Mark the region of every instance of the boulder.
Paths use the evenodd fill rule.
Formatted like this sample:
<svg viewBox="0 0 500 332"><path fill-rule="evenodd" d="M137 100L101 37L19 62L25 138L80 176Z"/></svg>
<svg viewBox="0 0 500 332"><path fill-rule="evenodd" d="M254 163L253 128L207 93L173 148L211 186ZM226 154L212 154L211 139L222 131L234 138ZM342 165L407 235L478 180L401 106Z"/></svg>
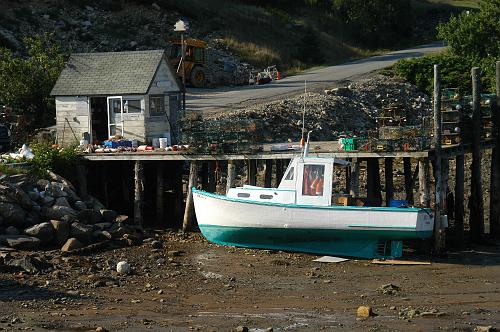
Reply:
<svg viewBox="0 0 500 332"><path fill-rule="evenodd" d="M55 200L55 205L60 206L70 207L71 209L71 206L68 201L66 197L60 197Z"/></svg>
<svg viewBox="0 0 500 332"><path fill-rule="evenodd" d="M114 223L108 230L108 232L115 238L121 238L124 236L122 235L133 233L132 229L126 225Z"/></svg>
<svg viewBox="0 0 500 332"><path fill-rule="evenodd" d="M53 240L54 236L54 229L51 223L49 222L45 222L38 224L28 228L24 230L24 234L38 238L41 242L43 244L47 244L51 242Z"/></svg>
<svg viewBox="0 0 500 332"><path fill-rule="evenodd" d="M74 238L69 238L62 247L61 250L62 252L66 252L70 251L84 247L84 246L78 239Z"/></svg>
<svg viewBox="0 0 500 332"><path fill-rule="evenodd" d="M29 197L31 200L36 202L37 201L40 199L40 193L37 191L30 191L27 193Z"/></svg>
<svg viewBox="0 0 500 332"><path fill-rule="evenodd" d="M33 211L26 215L25 223L27 227L36 225L37 224L41 223L40 217L39 214L34 211Z"/></svg>
<svg viewBox="0 0 500 332"><path fill-rule="evenodd" d="M27 193L23 191L20 187L11 183L5 182L0 185L0 192L7 196L9 199L9 201L12 201L26 209L31 209L33 202L30 198Z"/></svg>
<svg viewBox="0 0 500 332"><path fill-rule="evenodd" d="M87 224L95 224L101 222L102 218L102 214L98 211L90 209L85 209L78 212L77 217L80 222Z"/></svg>
<svg viewBox="0 0 500 332"><path fill-rule="evenodd" d="M51 220L50 223L51 223L54 230L54 238L55 242L59 245L63 245L67 240L69 236L70 232L70 225L68 221L62 220Z"/></svg>
<svg viewBox="0 0 500 332"><path fill-rule="evenodd" d="M93 227L88 225L83 224L78 222L75 222L71 224L70 231L70 235L75 238L84 243L88 243L92 242L93 234Z"/></svg>
<svg viewBox="0 0 500 332"><path fill-rule="evenodd" d="M5 234L10 235L19 235L20 233L20 232L17 228L13 226L10 226L6 228L5 233Z"/></svg>
<svg viewBox="0 0 500 332"><path fill-rule="evenodd" d="M56 182L52 182L48 184L47 184L45 188L45 192L46 194L55 198L63 197L67 197L68 193L64 190L64 185L60 183Z"/></svg>
<svg viewBox="0 0 500 332"><path fill-rule="evenodd" d="M19 205L5 202L0 202L0 214L5 220L7 224L12 225L18 227L22 227L25 223L26 213Z"/></svg>
<svg viewBox="0 0 500 332"><path fill-rule="evenodd" d="M51 171L49 171L48 174L50 178L54 181L62 184L67 187L73 191L77 191L76 190L72 183L63 177Z"/></svg>
<svg viewBox="0 0 500 332"><path fill-rule="evenodd" d="M93 226L100 230L106 230L112 226L112 223L98 223Z"/></svg>
<svg viewBox="0 0 500 332"><path fill-rule="evenodd" d="M48 265L46 262L42 262L39 258L29 257L23 257L21 258L8 260L5 265L19 269L29 273L36 273L41 271L48 267Z"/></svg>
<svg viewBox="0 0 500 332"><path fill-rule="evenodd" d="M55 201L54 197L53 197L49 195L45 194L45 192L42 193L44 193L40 201L41 205L45 207L49 207L53 205Z"/></svg>
<svg viewBox="0 0 500 332"><path fill-rule="evenodd" d="M109 232L101 230L98 230L93 232L93 238L97 240L95 241L104 241L112 239L112 235Z"/></svg>
<svg viewBox="0 0 500 332"><path fill-rule="evenodd" d="M73 209L69 207L55 205L49 208L42 208L41 215L48 219L56 220L60 220L65 216L67 216L74 220L77 216L77 212Z"/></svg>
<svg viewBox="0 0 500 332"><path fill-rule="evenodd" d="M357 317L363 318L367 318L374 315L372 308L369 306L359 306L357 310Z"/></svg>
<svg viewBox="0 0 500 332"><path fill-rule="evenodd" d="M105 222L110 222L110 223L114 222L118 214L115 211L107 209L101 209L100 212Z"/></svg>
<svg viewBox="0 0 500 332"><path fill-rule="evenodd" d="M39 192L40 191L44 191L46 186L51 182L45 179L40 179L36 182L36 186Z"/></svg>
<svg viewBox="0 0 500 332"><path fill-rule="evenodd" d="M94 197L89 195L87 200L86 201L87 205L93 209L98 211L102 209L106 209L107 208Z"/></svg>
<svg viewBox="0 0 500 332"><path fill-rule="evenodd" d="M87 209L87 207L86 203L80 200L77 200L74 204L74 208L79 211L81 211Z"/></svg>
<svg viewBox="0 0 500 332"><path fill-rule="evenodd" d="M8 238L6 240L7 245L11 247L12 248L19 250L33 250L37 249L40 245L41 241L38 238L34 237L26 236L18 235L20 236L16 236Z"/></svg>
<svg viewBox="0 0 500 332"><path fill-rule="evenodd" d="M126 215L119 215L115 218L114 222L119 223L127 223L129 221L129 217Z"/></svg>

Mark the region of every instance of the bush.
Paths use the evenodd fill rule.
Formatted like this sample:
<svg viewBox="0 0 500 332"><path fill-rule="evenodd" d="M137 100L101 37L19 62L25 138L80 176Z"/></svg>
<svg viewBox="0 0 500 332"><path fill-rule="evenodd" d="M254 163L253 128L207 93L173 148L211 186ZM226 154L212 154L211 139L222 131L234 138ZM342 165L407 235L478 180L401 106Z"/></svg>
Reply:
<svg viewBox="0 0 500 332"><path fill-rule="evenodd" d="M32 170L36 175L43 176L49 171L52 171L65 177L71 178L74 172L73 171L79 156L75 148L75 146L63 148L55 147L46 143L33 143L31 147L35 156L30 162L32 166Z"/></svg>

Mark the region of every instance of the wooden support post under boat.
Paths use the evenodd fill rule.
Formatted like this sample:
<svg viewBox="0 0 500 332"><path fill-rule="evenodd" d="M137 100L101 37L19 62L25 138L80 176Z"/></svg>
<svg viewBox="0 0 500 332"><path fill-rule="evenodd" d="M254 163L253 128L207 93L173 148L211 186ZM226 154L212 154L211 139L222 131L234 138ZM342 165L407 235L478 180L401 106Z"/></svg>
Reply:
<svg viewBox="0 0 500 332"><path fill-rule="evenodd" d="M394 195L394 191L393 172L393 164L394 158L384 158L384 162L385 184L385 191L386 195L385 199L386 203L386 207L390 205L390 201L393 199Z"/></svg>
<svg viewBox="0 0 500 332"><path fill-rule="evenodd" d="M419 166L419 202L422 207L430 207L430 182L429 184L430 176L430 171L429 162L427 158L420 158L418 168Z"/></svg>
<svg viewBox="0 0 500 332"><path fill-rule="evenodd" d="M357 158L353 158L351 162L350 172L351 170L350 179L350 190L349 192L352 197L359 197L360 194L359 187L360 163L358 159Z"/></svg>
<svg viewBox="0 0 500 332"><path fill-rule="evenodd" d="M473 125L472 132L473 137L472 142L472 160L471 183L471 190L470 207L469 222L472 240L477 242L482 239L484 232L484 217L483 198L481 172L481 163L482 155L481 148L482 122L482 118L480 106L480 69L477 67L473 67L471 73L472 73L473 101L473 114L472 121Z"/></svg>
<svg viewBox="0 0 500 332"><path fill-rule="evenodd" d="M277 188L279 185L283 176L284 169L283 168L283 160L279 159L277 159L276 162L276 170L275 187Z"/></svg>
<svg viewBox="0 0 500 332"><path fill-rule="evenodd" d="M410 206L414 204L413 189L413 181L411 165L411 158L407 157L404 157L403 160L404 174L405 194L405 198L408 203Z"/></svg>
<svg viewBox="0 0 500 332"><path fill-rule="evenodd" d="M381 206L382 201L380 181L379 162L378 158L367 158L367 198L369 206Z"/></svg>
<svg viewBox="0 0 500 332"><path fill-rule="evenodd" d="M455 207L454 216L454 242L455 246L461 247L463 245L464 235L464 184L465 162L465 154L460 154L455 159L456 163L455 178L456 182L455 187L455 202L454 209Z"/></svg>
<svg viewBox="0 0 500 332"><path fill-rule="evenodd" d="M345 192L348 193L350 192L351 181L350 177L351 173L351 167L349 166L350 167L345 167ZM347 159L347 161L351 162L351 159Z"/></svg>
<svg viewBox="0 0 500 332"><path fill-rule="evenodd" d="M212 193L216 191L216 178L215 174L216 170L216 161L209 161L207 164L207 191Z"/></svg>
<svg viewBox="0 0 500 332"><path fill-rule="evenodd" d="M442 167L441 169L442 173L442 177L441 196L445 198L445 201L443 207L443 211L445 211L448 219L453 218L454 212L454 197L453 193L449 192L449 159L446 155L442 159Z"/></svg>
<svg viewBox="0 0 500 332"><path fill-rule="evenodd" d="M144 177L144 167L143 162L139 161L135 161L134 172L135 185L134 198L134 221L135 225L143 226L143 211Z"/></svg>
<svg viewBox="0 0 500 332"><path fill-rule="evenodd" d="M442 254L445 248L445 230L442 218L444 202L444 197L442 197L442 189L441 191L442 183L441 163L442 145L442 130L441 107L441 87L439 65L434 65L434 83L433 104L434 126L434 167L435 189L435 209L434 232L434 250L436 254Z"/></svg>
<svg viewBox="0 0 500 332"><path fill-rule="evenodd" d="M256 185L257 173L257 160L253 159L249 159L251 160L248 160L247 174L247 180L248 184L254 186Z"/></svg>
<svg viewBox="0 0 500 332"><path fill-rule="evenodd" d="M157 210L156 217L158 222L163 223L165 215L165 209L164 194L165 190L164 185L164 163L160 162L157 162L156 169L156 206L156 212Z"/></svg>
<svg viewBox="0 0 500 332"><path fill-rule="evenodd" d="M264 183L264 187L267 188L271 188L272 184L272 176L273 164L273 160L268 160L265 160L265 166Z"/></svg>
<svg viewBox="0 0 500 332"><path fill-rule="evenodd" d="M81 198L85 200L88 198L88 189L87 178L86 169L85 165L84 165L80 163L76 165L76 169L78 186L78 193Z"/></svg>
<svg viewBox="0 0 500 332"><path fill-rule="evenodd" d="M195 216L194 209L194 204L193 199L192 188L197 186L198 174L199 166L198 161L193 160L190 165L189 184L188 182L187 195L185 209L183 223L183 231L188 231L192 229L193 224Z"/></svg>
<svg viewBox="0 0 500 332"><path fill-rule="evenodd" d="M228 161L227 170L227 175L226 190L226 194L228 193L230 188L234 187L235 183L236 173L236 168L235 161L231 160Z"/></svg>
<svg viewBox="0 0 500 332"><path fill-rule="evenodd" d="M495 141L495 146L492 151L490 186L490 234L493 238L500 239L500 61L496 61L496 103L492 109L492 116L494 128L493 132Z"/></svg>

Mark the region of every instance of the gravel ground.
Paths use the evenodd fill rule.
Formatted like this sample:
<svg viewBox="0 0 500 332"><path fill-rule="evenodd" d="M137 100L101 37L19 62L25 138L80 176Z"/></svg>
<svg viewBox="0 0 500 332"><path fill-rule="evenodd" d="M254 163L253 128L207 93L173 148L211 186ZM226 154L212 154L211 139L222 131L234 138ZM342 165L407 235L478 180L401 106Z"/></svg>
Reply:
<svg viewBox="0 0 500 332"><path fill-rule="evenodd" d="M48 264L49 268L37 273L0 270L0 330L63 331L189 331L244 331L245 327L252 331L311 331L325 330L344 331L429 331L434 330L473 331L476 326L494 326L500 321L499 296L500 254L498 246L469 248L432 261L431 265L407 266L375 265L365 260L352 260L335 264L313 262L314 255L233 248L214 245L207 242L198 234L184 234L166 231L150 234L157 242L148 242L139 246L111 249L80 256L63 257L57 252L41 252L33 254ZM376 315L365 319L355 317L357 308L363 305L371 306ZM130 275L120 275L115 272L116 263L124 259L132 266ZM426 261L425 251L405 250L405 258Z"/></svg>

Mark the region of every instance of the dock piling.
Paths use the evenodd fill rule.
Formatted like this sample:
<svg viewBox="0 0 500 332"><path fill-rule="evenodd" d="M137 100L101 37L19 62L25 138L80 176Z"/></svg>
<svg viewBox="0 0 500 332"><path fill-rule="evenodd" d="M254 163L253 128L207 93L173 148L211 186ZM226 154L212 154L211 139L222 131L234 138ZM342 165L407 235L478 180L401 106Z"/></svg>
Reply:
<svg viewBox="0 0 500 332"><path fill-rule="evenodd" d="M442 254L445 248L445 230L442 218L444 203L444 198L442 195L442 175L441 171L442 137L441 102L441 86L439 65L434 65L434 81L433 104L434 126L434 167L435 189L435 210L434 233L434 250L436 254Z"/></svg>
<svg viewBox="0 0 500 332"><path fill-rule="evenodd" d="M194 211L194 204L193 199L192 188L197 186L199 166L198 161L192 160L190 166L189 181L187 191L186 202L183 223L182 227L183 231L188 231L192 229L193 224L195 216Z"/></svg>
<svg viewBox="0 0 500 332"><path fill-rule="evenodd" d="M144 166L143 162L139 161L135 161L134 172L135 185L134 196L134 221L136 225L143 226L143 210L142 212L143 207L144 187Z"/></svg>
<svg viewBox="0 0 500 332"><path fill-rule="evenodd" d="M235 161L233 160L229 160L228 162L227 169L227 173L226 192L226 196L229 191L230 188L234 187L234 185L236 174L236 168Z"/></svg>
<svg viewBox="0 0 500 332"><path fill-rule="evenodd" d="M490 234L493 238L500 239L500 184L500 61L496 61L496 102L492 110L492 117L494 128L493 132L495 141L495 146L492 151L490 183Z"/></svg>
<svg viewBox="0 0 500 332"><path fill-rule="evenodd" d="M394 197L394 191L393 170L393 164L394 158L384 158L385 180L385 190L386 196L385 198L386 202L386 206L390 206L390 202Z"/></svg>

